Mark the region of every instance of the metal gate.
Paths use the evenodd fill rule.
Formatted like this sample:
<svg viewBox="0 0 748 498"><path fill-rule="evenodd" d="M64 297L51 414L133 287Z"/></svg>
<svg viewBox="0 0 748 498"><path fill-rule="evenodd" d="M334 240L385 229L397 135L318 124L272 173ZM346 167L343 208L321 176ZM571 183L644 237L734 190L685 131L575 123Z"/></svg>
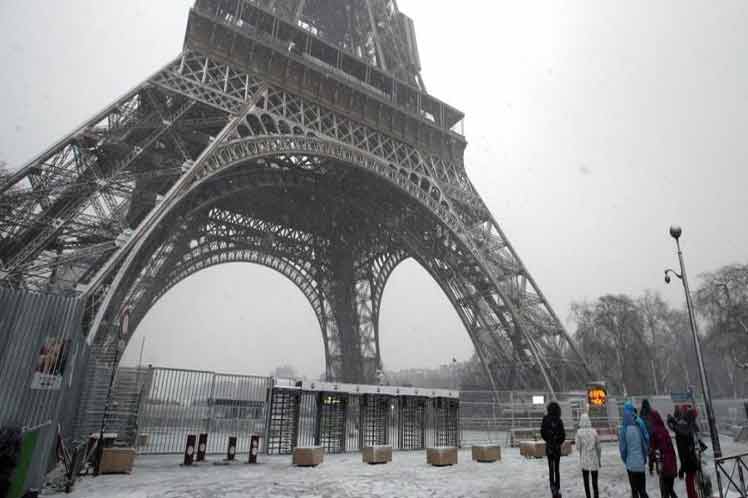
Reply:
<svg viewBox="0 0 748 498"><path fill-rule="evenodd" d="M402 397L400 401L401 406L398 435L400 448L412 450L425 448L426 412L426 406L427 400L424 398L414 398Z"/></svg>
<svg viewBox="0 0 748 498"><path fill-rule="evenodd" d="M338 453L346 451L346 426L347 406L348 396L337 393L324 393L319 393L318 401L317 428L316 446L323 446L326 453Z"/></svg>
<svg viewBox="0 0 748 498"><path fill-rule="evenodd" d="M438 398L434 400L435 432L435 442L436 446L457 446L460 439L459 408L459 400L451 399Z"/></svg>
<svg viewBox="0 0 748 498"><path fill-rule="evenodd" d="M268 420L266 450L268 454L290 454L296 446L298 434L301 394L300 390L284 389L272 389L271 401Z"/></svg>
<svg viewBox="0 0 748 498"><path fill-rule="evenodd" d="M180 453L183 449L188 434L209 433L207 452L213 454L226 452L229 436L237 437L237 453L248 452L250 447L250 435L254 433L265 434L267 397L271 383L271 378L168 368L151 368L148 375L149 381L144 385L138 422L137 446L140 453L152 454L165 453Z"/></svg>
<svg viewBox="0 0 748 498"><path fill-rule="evenodd" d="M389 444L390 415L393 398L387 396L366 394L361 397L361 421L360 448Z"/></svg>
<svg viewBox="0 0 748 498"><path fill-rule="evenodd" d="M290 454L296 446L323 446L328 453L347 451L357 451L365 447L389 444L393 449L414 450L436 445L459 446L461 440L459 421L459 397L455 391L310 382L303 381L295 384L280 384L272 388L270 415L268 422L268 452L275 454Z"/></svg>

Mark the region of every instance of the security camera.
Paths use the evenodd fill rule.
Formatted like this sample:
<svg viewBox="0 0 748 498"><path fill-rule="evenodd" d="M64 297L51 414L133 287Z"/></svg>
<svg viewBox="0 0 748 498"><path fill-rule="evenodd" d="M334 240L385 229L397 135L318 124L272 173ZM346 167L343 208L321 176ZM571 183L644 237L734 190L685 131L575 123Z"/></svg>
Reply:
<svg viewBox="0 0 748 498"><path fill-rule="evenodd" d="M666 273L664 278L665 278L666 285L667 284L669 284L671 280L670 276Z"/></svg>

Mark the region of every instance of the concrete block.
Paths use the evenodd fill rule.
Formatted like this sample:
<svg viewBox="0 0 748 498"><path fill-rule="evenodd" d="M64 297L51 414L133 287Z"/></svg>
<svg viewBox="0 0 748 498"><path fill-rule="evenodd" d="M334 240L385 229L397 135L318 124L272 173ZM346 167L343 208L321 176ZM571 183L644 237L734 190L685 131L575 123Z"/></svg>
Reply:
<svg viewBox="0 0 748 498"><path fill-rule="evenodd" d="M495 462L501 460L501 449L499 445L472 445L472 460L480 462Z"/></svg>
<svg viewBox="0 0 748 498"><path fill-rule="evenodd" d="M365 447L362 451L362 460L364 463L373 464L387 463L392 461L392 446L373 446L371 447Z"/></svg>
<svg viewBox="0 0 748 498"><path fill-rule="evenodd" d="M520 455L529 458L544 458L546 455L546 445L544 441L520 441ZM562 445L561 450L561 456L567 456L572 454L574 442L567 439Z"/></svg>
<svg viewBox="0 0 748 498"><path fill-rule="evenodd" d="M104 448L103 451L100 467L100 474L126 473L130 473L132 470L136 454L135 448Z"/></svg>
<svg viewBox="0 0 748 498"><path fill-rule="evenodd" d="M435 466L439 466L454 465L458 463L458 453L456 447L435 447L433 448L427 448L427 464Z"/></svg>
<svg viewBox="0 0 748 498"><path fill-rule="evenodd" d="M300 466L316 466L322 463L324 458L324 449L320 446L316 446L314 447L298 447L294 449L292 460L293 465Z"/></svg>
<svg viewBox="0 0 748 498"><path fill-rule="evenodd" d="M545 441L529 441L525 440L519 442L520 450L520 455L529 458L541 458L545 457Z"/></svg>

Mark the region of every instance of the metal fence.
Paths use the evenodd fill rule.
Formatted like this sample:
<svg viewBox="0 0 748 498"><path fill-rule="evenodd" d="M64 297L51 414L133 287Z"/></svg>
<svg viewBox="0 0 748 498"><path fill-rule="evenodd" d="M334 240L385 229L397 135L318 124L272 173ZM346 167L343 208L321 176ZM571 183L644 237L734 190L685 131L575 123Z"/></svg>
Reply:
<svg viewBox="0 0 748 498"><path fill-rule="evenodd" d="M461 391L460 396L460 422L463 445L492 443L510 446L515 445L518 439L529 439L538 438L541 421L546 412L547 403L552 399L549 392L537 391ZM581 415L586 409L585 401L586 393L581 392L555 393L562 411L562 416L568 432L573 435ZM623 401L615 398L609 398L608 404L602 413L591 413L592 424L602 432L614 432L620 420Z"/></svg>
<svg viewBox="0 0 748 498"><path fill-rule="evenodd" d="M459 403L455 392L442 391L438 393L423 389L420 394L416 388L401 388L385 386L360 386L345 384L303 382L296 386L274 387L267 426L267 452L273 454L290 454L296 446L322 446L326 453L358 451L366 447L378 445L389 445L395 450L412 450L435 446L460 446Z"/></svg>
<svg viewBox="0 0 748 498"><path fill-rule="evenodd" d="M76 298L38 293L0 287L0 387L0 426L22 428L26 437L36 438L31 463L27 471L26 488L39 488L49 467L54 464L58 426L71 443L74 420L83 384L82 380L90 353L81 328L82 306Z"/></svg>
<svg viewBox="0 0 748 498"><path fill-rule="evenodd" d="M237 437L237 453L249 452L251 434L261 434L260 452L288 455L297 446L324 446L328 453L355 451L366 446L381 444L391 445L395 449L417 449L430 446L459 444L459 400L386 394L370 394L276 387L272 378L240 375L218 374L214 372L151 367L144 369L130 369L129 377L139 379L120 383L123 369L118 372L113 395L114 400L137 400L137 417L132 417L131 401L118 401L124 405L121 418L107 423L108 431L131 435L140 454L178 454L184 451L188 435L208 433L207 454L220 454L226 451L229 437ZM116 402L113 411L118 412Z"/></svg>
<svg viewBox="0 0 748 498"><path fill-rule="evenodd" d="M431 399L404 398L397 396L379 396L377 402L366 402L363 394L326 393L332 398L324 405L319 391L273 389L272 378L164 368L120 369L115 381L114 402L107 426L136 445L140 453L182 453L188 434L208 433L208 453L224 453L229 435L238 437L238 452L248 452L250 433L262 434L260 451L281 454L290 453L295 446L324 445L328 452L355 451L370 444L390 444L396 449L416 449L440 444L437 427L440 422ZM504 391L465 391L460 393L459 414L450 418L459 421L459 426L452 430L460 444L496 443L509 446L522 439L539 437L539 429L550 395L544 392ZM584 408L585 392L556 393L567 429L572 437ZM621 417L623 399L611 397L604 412L592 417L593 425L614 440ZM664 414L671 413L674 405L668 396L649 396L652 406ZM735 407L742 406L742 400L718 400L720 407L736 421L741 421ZM642 398L632 399L638 405ZM378 418L376 423L366 422ZM98 377L108 377L100 372Z"/></svg>
<svg viewBox="0 0 748 498"><path fill-rule="evenodd" d="M147 368L143 373L139 414L137 418L137 432L136 445L139 452L144 454L183 453L187 434L209 433L207 451L212 454L223 453L227 450L228 437L237 436L237 452L249 452L251 433L264 434L268 390L271 385L271 378L168 368Z"/></svg>
<svg viewBox="0 0 748 498"><path fill-rule="evenodd" d="M715 460L715 464L718 478L717 481L720 487L719 494L720 498L737 497L744 498L748 497L748 486L745 484L748 479L748 453L744 453L737 455L723 457ZM722 484L723 479L725 484Z"/></svg>

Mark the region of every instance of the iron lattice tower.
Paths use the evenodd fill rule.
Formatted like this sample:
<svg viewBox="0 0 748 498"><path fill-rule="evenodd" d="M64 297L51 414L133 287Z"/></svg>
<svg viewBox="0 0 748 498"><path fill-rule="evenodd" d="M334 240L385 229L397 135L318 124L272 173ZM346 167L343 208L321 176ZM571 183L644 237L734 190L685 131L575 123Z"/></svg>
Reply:
<svg viewBox="0 0 748 498"><path fill-rule="evenodd" d="M152 305L175 284L201 269L228 262L252 262L275 269L299 286L313 307L322 332L329 379L372 383L381 364L377 322L383 289L392 270L407 257L417 260L443 289L464 324L494 388L561 386L561 371L574 383L590 377L564 328L468 178L462 159L466 142L460 131L463 113L428 94L423 83L412 21L398 10L395 0L197 0L190 12L183 52L165 67L15 173L0 189L0 279L11 286L79 294L85 303L90 342L99 345L111 343L126 309L132 331Z"/></svg>

